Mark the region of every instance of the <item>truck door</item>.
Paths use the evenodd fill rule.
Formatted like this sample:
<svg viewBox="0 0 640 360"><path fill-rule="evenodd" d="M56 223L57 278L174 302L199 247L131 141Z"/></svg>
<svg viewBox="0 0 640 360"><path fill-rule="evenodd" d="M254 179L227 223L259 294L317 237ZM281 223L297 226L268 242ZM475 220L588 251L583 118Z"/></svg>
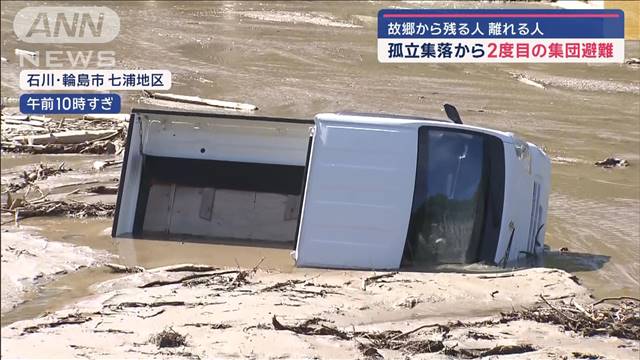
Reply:
<svg viewBox="0 0 640 360"><path fill-rule="evenodd" d="M392 269L400 266L409 221L415 177L417 150L417 136L415 128L373 122L363 122L361 117L332 114L319 114L315 120L316 126L310 153L300 226L297 239L296 262L298 266L375 269ZM360 122L353 120L360 118Z"/></svg>

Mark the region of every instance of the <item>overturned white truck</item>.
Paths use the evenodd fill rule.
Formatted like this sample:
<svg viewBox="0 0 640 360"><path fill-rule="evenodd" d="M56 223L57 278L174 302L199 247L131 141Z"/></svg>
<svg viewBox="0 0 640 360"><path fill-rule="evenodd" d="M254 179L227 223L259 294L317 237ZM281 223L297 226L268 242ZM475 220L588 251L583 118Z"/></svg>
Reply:
<svg viewBox="0 0 640 360"><path fill-rule="evenodd" d="M316 115L314 121L256 116L135 109L131 115L112 236L184 238L193 237L215 242L250 243L260 246L285 245L295 249L296 266L371 269L394 269L398 267L481 262L502 266L512 265L542 254L550 183L550 161L541 149L509 133L462 124L455 108L445 104L449 120L437 120L407 116L352 113L328 113Z"/></svg>

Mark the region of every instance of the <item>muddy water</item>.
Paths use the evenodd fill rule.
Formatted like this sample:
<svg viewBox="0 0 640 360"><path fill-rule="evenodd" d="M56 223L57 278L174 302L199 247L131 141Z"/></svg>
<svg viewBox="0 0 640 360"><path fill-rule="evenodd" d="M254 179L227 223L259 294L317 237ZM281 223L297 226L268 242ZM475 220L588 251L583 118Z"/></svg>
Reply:
<svg viewBox="0 0 640 360"><path fill-rule="evenodd" d="M280 247L269 248L246 245L208 244L192 238L186 238L181 241L171 241L159 239L112 238L110 234L112 219L79 219L54 217L56 218L32 218L21 220L21 224L27 226L36 226L41 229L37 234L53 241L60 241L107 251L119 256L114 262L131 266L135 265L150 268L183 263L207 264L211 266L252 268L258 265L264 270L297 271L290 255L291 249ZM25 302L2 316L2 326L16 321L35 317L45 312L59 309L77 299L91 294L91 285L114 278L122 275L110 273L106 268L85 268L76 272L65 275L50 283L46 284L43 288L27 295Z"/></svg>
<svg viewBox="0 0 640 360"><path fill-rule="evenodd" d="M172 92L251 103L260 107L256 114L308 118L316 113L345 110L395 113L442 117L441 105L446 102L456 104L466 123L511 131L530 141L544 146L554 159L553 184L546 242L554 249L568 247L569 253L554 253L547 257L547 265L574 271L597 296L640 295L640 69L622 64L589 65L585 64L464 65L378 64L376 57L376 12L384 7L475 7L479 4L443 2L272 3L203 2L183 3L163 2L130 2L104 3L120 15L122 32L113 42L104 45L60 46L17 43L11 27L13 15L26 4L18 2L2 2L2 56L10 60L2 65L2 96L16 97L19 93L17 83L20 68L13 53L15 47L31 50L114 50L118 68L169 69L174 75ZM222 246L230 252L220 252L221 246L193 245L194 251L175 251L181 245L162 241L140 242L110 239L107 235L100 235L90 241L92 246L110 249L132 263L137 262L147 266L179 262L200 262L233 265L236 254L264 251L282 252L277 256L288 257L288 251ZM33 224L43 227L44 233L71 242L87 236L85 228L68 223L34 219ZM593 162L612 155L629 159L631 168L605 170L592 166ZM124 111L137 106L149 107L158 105L127 92ZM546 90L526 85L513 79L513 73L523 74L548 85ZM640 43L628 41L626 57L640 57ZM251 265L256 258L250 258L240 265ZM505 4L482 4L497 7ZM525 6L509 3L508 7Z"/></svg>
<svg viewBox="0 0 640 360"><path fill-rule="evenodd" d="M136 265L148 268L184 263L208 264L223 267L233 267L237 266L251 268L264 259L260 265L261 269L277 269L281 271L291 271L293 267L293 261L290 255L291 249L283 247L261 247L244 245L218 244L207 243L194 238L186 238L176 241L160 239L111 238L111 231L112 219L93 220L64 218L31 218L20 222L26 225L39 226L42 230L39 234L53 241L61 241L108 251L119 256L118 262L125 265Z"/></svg>

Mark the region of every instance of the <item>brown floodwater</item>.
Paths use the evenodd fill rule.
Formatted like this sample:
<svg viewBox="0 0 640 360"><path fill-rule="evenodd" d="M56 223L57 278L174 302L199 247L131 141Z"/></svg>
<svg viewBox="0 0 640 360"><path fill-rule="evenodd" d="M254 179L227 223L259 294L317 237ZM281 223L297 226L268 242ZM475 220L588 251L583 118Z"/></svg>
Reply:
<svg viewBox="0 0 640 360"><path fill-rule="evenodd" d="M376 53L376 17L378 9L394 7L543 7L539 4L474 4L455 2L280 2L150 2L101 2L118 13L122 22L120 34L112 43L97 45L48 45L19 43L12 31L13 15L28 3L2 1L2 56L10 61L2 64L1 90L4 97L18 97L19 65L13 49L40 50L110 50L116 52L117 68L169 69L173 75L173 93L257 104L259 115L311 118L315 113L347 110L444 117L442 103L455 103L466 123L509 131L546 148L554 163L546 243L553 249L568 247L569 253L552 252L546 256L546 265L565 269L578 275L597 297L640 294L640 68L622 64L379 64ZM150 267L184 262L234 266L237 259L241 266L251 266L263 256L267 265L292 264L288 250L156 240L111 239L104 231L110 221L31 219L28 223L42 228L42 233L53 240L80 243L108 250L120 256L122 262ZM124 113L135 107L151 107L163 104L139 97L139 93L123 92ZM629 160L631 167L607 170L595 167L592 163L612 155ZM516 81L512 74L524 74L548 85L545 90ZM87 288L79 276L70 275L58 281L70 288ZM640 57L640 42L627 40L626 57ZM6 164L2 154L2 173L20 164Z"/></svg>

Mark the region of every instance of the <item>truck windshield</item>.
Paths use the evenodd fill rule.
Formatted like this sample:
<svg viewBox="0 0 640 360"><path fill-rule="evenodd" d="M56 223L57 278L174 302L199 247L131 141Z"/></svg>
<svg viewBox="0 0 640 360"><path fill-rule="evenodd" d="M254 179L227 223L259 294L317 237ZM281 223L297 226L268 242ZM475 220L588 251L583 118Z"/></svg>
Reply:
<svg viewBox="0 0 640 360"><path fill-rule="evenodd" d="M489 184L490 173L493 169L489 162L498 160L491 153L495 151L497 139L484 134L453 129L422 127L419 132L419 138L416 180L409 231L404 256L404 262L413 265L429 265L449 263L471 263L479 260L481 243L484 237L484 224L488 217L497 215L495 209L487 210L492 188Z"/></svg>

